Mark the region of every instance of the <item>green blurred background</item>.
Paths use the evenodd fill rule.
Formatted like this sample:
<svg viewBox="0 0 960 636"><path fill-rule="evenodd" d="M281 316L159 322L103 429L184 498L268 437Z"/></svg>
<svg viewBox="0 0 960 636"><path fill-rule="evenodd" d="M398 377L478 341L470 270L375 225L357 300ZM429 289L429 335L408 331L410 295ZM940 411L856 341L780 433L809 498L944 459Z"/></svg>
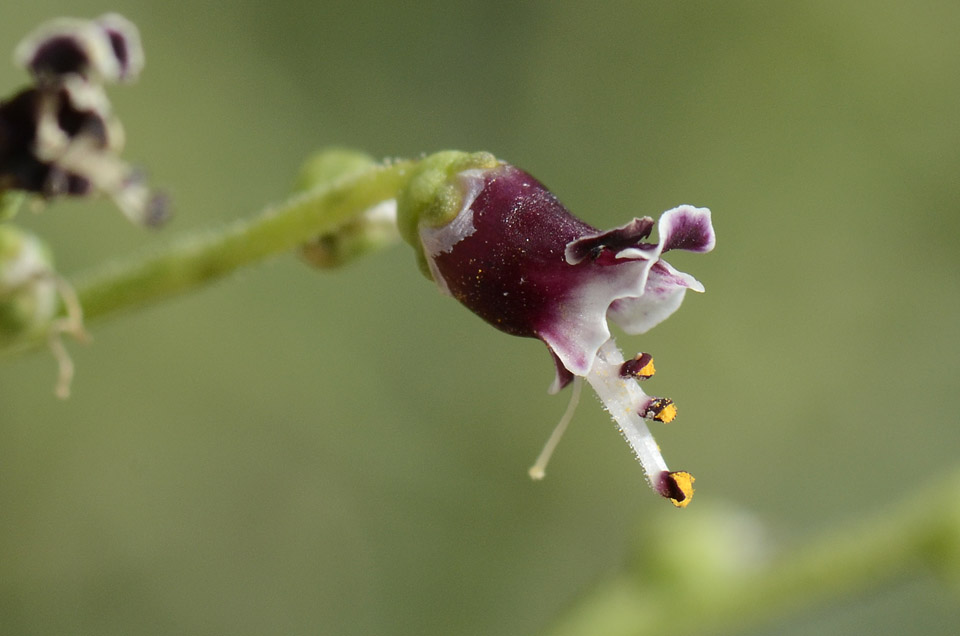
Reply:
<svg viewBox="0 0 960 636"><path fill-rule="evenodd" d="M773 546L785 548L909 495L959 461L960 261L958 253L960 182L960 4L838 1L769 2L347 2L47 1L4 3L0 31L4 50L45 18L119 11L139 24L148 62L139 84L110 90L129 137L126 155L174 195L178 216L158 235L130 225L107 203L63 203L17 220L49 238L63 273L76 272L188 231L250 215L285 196L304 157L327 144L349 145L379 156L410 156L446 148L491 151L537 175L579 216L602 228L685 203L712 207L719 245L711 255L678 254L671 261L706 284L673 318L646 336L619 339L625 349L653 352L659 373L649 390L675 398L681 417L655 431L670 464L696 473L698 498L682 513L652 494L613 425L592 398L585 400L543 483L532 483L525 474L567 401L545 395L553 367L541 343L503 336L442 295L417 272L411 250L403 245L333 273L319 273L284 255L198 293L94 326L91 346L69 345L79 369L70 401L54 399L55 364L45 351L6 360L0 368L0 631L5 634L469 634L530 635L625 561L636 534L663 514L697 520L716 501L744 508L768 528ZM748 632L752 634L953 634L960 619L957 596L923 573ZM26 81L22 71L0 63L0 86L8 94Z"/></svg>

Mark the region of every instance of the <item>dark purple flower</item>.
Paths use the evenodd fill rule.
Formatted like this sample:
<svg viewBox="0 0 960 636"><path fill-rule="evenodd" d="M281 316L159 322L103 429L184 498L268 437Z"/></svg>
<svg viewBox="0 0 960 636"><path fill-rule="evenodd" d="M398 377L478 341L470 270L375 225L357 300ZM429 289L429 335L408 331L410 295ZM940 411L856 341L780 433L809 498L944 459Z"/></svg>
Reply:
<svg viewBox="0 0 960 636"><path fill-rule="evenodd" d="M151 192L141 172L127 164L118 156L124 145L123 129L112 109L101 82L133 80L143 67L143 55L136 26L117 14L108 14L94 20L58 19L41 26L18 46L15 57L34 76L35 84L0 102L0 191L19 190L38 194L47 199L60 196L85 196L99 192L108 195L132 221L156 227L165 221L169 212L165 196Z"/></svg>
<svg viewBox="0 0 960 636"><path fill-rule="evenodd" d="M603 233L573 216L542 184L521 169L486 158L470 160L458 159L439 177L425 169L426 181L438 185L440 205L420 204L425 212L409 212L418 206L411 194L401 198L401 225L410 241L412 214L417 217L416 238L422 261L442 291L454 297L494 327L513 335L540 338L554 357L557 373L550 391L557 392L576 378L585 378L598 393L645 468L652 487L678 505L686 505L692 493L692 475L668 470L643 419L670 421L677 411L671 400L647 396L636 381L652 376L652 360L648 355L626 362L610 336L608 318L630 334L644 333L677 310L687 289L704 291L698 280L669 266L660 256L673 248L703 253L712 250L715 240L709 209L682 205L663 214L657 224L649 217L637 218L620 227ZM646 242L656 224L659 241Z"/></svg>

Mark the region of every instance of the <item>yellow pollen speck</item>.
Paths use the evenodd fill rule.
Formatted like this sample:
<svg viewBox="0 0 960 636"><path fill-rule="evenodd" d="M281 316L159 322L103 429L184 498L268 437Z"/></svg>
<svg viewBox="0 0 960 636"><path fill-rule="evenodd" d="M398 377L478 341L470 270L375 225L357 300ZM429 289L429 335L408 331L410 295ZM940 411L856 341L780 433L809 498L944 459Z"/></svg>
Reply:
<svg viewBox="0 0 960 636"><path fill-rule="evenodd" d="M671 502L677 507L681 508L685 508L690 502L694 493L693 483L695 479L690 473L683 471L677 471L670 474L673 482L683 495L683 499L677 499L671 498Z"/></svg>

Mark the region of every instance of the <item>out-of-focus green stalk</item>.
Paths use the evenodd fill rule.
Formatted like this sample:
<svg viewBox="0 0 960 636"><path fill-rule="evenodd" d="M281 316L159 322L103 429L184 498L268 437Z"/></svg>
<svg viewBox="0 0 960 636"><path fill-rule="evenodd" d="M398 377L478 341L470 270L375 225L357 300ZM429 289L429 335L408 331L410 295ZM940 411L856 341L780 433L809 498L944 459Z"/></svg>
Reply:
<svg viewBox="0 0 960 636"><path fill-rule="evenodd" d="M369 208L385 200L394 198L405 183L415 161L404 160L371 166L361 171L352 171L339 178L297 193L281 204L271 207L255 218L235 222L218 229L196 232L126 260L109 263L93 271L70 278L88 322L124 311L140 307L191 291L221 278L240 268L295 249L323 235L334 233ZM14 343L0 354L23 350L44 343L42 338ZM370 249L382 247L386 242L369 242Z"/></svg>
<svg viewBox="0 0 960 636"><path fill-rule="evenodd" d="M157 301L192 290L242 267L274 255L290 251L319 235L333 231L363 211L383 200L393 198L414 162L402 161L368 170L328 185L322 185L297 195L253 219L239 221L218 230L189 236L149 254L78 277L75 286L87 320Z"/></svg>
<svg viewBox="0 0 960 636"><path fill-rule="evenodd" d="M673 568L686 571L663 572L641 556L631 568L600 584L566 612L547 632L547 636L618 636L719 634L748 629L824 602L834 602L899 579L931 573L942 576L955 592L960 588L960 469L946 477L923 485L910 498L875 515L830 530L806 544L782 551L780 555L734 572L719 573L711 570L710 559L673 559ZM655 541L642 543L639 551L646 554L677 548L664 542L683 541L686 537L662 535ZM712 531L708 526L699 535Z"/></svg>

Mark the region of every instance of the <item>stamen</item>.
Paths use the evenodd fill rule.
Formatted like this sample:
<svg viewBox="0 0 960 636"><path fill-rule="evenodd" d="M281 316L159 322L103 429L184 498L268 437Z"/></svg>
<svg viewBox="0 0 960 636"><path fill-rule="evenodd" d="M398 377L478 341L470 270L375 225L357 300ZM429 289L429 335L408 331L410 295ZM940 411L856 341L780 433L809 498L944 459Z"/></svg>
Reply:
<svg viewBox="0 0 960 636"><path fill-rule="evenodd" d="M642 416L647 419L651 419L662 422L667 423L671 422L677 415L677 409L673 401L668 398L653 398L647 405L643 411Z"/></svg>
<svg viewBox="0 0 960 636"><path fill-rule="evenodd" d="M690 502L694 493L693 483L695 479L690 473L683 471L679 471L671 472L665 471L661 473L657 491L664 497L670 499L675 506L682 508L686 507Z"/></svg>
<svg viewBox="0 0 960 636"><path fill-rule="evenodd" d="M625 378L632 377L640 381L648 379L655 374L655 370L652 356L648 353L638 353L634 358L623 363L620 369L620 375Z"/></svg>
<svg viewBox="0 0 960 636"><path fill-rule="evenodd" d="M576 377L573 382L572 393L566 410L547 441L532 467L528 471L529 476L536 481L544 478L547 464L573 416L579 401L582 389L582 377Z"/></svg>
<svg viewBox="0 0 960 636"><path fill-rule="evenodd" d="M69 172L87 179L98 190L106 194L132 222L149 227L158 227L167 221L170 215L170 207L165 195L151 191L142 175L114 155L99 151L91 144L89 139L79 139L72 142L57 160L58 165Z"/></svg>
<svg viewBox="0 0 960 636"><path fill-rule="evenodd" d="M640 413L641 405L649 404L652 400L642 390L635 380L621 377L620 370L624 362L622 355L611 338L601 347L586 378L618 425L620 432L631 447L644 469L649 485L657 492L663 495L661 474L670 474L660 450ZM682 488L676 492L683 492Z"/></svg>

